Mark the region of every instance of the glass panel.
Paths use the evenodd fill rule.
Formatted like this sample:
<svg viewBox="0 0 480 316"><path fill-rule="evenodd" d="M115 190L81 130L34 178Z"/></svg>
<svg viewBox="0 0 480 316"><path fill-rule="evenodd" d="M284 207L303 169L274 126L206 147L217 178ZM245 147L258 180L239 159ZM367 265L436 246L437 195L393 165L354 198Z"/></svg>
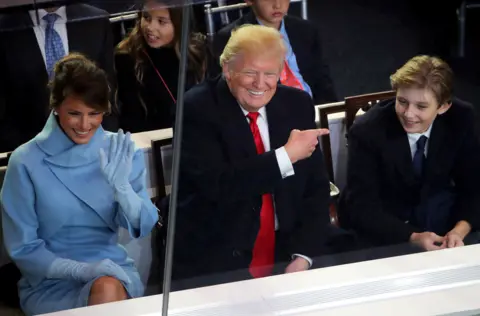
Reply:
<svg viewBox="0 0 480 316"><path fill-rule="evenodd" d="M158 62L155 50L147 52L147 26L155 41L164 35L167 44L180 43L183 0L163 3L148 0L149 10L144 10L143 3L94 1L69 3L48 1L19 7L5 6L0 13L0 132L3 223L2 243L7 244L1 258L1 280L8 280L1 289L1 301L22 309L27 314L40 314L140 296L162 293L164 246L162 237L167 231L157 228L158 210L162 205L161 198L171 191L172 135L174 101L165 104L147 95L162 85L160 89L171 89L176 99L180 57L173 48L159 53L170 59L171 67L162 79L148 69L145 76L147 91L135 73L136 58L140 56L143 62ZM133 157L126 145L117 145L118 157L127 157L126 165L116 167L111 149L119 128L132 133L131 138L135 145ZM162 156L165 169L163 189L157 189L156 161L161 166ZM141 20L143 24L133 42L119 46ZM126 170L123 180L125 192L119 193L120 169ZM152 140L163 140L155 153ZM20 298L15 294L19 278ZM167 33L157 33L160 24ZM42 164L32 173L32 164ZM155 117L146 119L146 112ZM130 98L138 94L138 101ZM30 158L23 158L25 150ZM197 8L204 5L197 1Z"/></svg>
<svg viewBox="0 0 480 316"><path fill-rule="evenodd" d="M349 299L369 299L378 294L373 287L362 286L321 289L334 283L316 278L315 272L299 272L284 280L282 274L304 270L330 271L323 268L424 252L424 248L446 248L449 243L478 243L476 183L480 150L474 132L473 110L458 99L478 104L478 46L471 30L478 29L474 11L468 11L467 33L456 35L455 4L437 5L441 13L430 19L429 5L397 4L389 6L371 1L338 5L335 1L309 1L257 0L254 11L241 1L47 1L2 1L0 5L0 166L3 244L7 247L0 252L1 314L7 305L20 306L27 315L45 313L151 295L148 304L132 299L128 309L144 314L161 312L164 288L171 289L170 313L187 308L229 314L205 286L232 283L235 290L248 283L234 283L249 279L254 290L265 291L269 308L277 312L340 303ZM448 84L448 71L437 69L443 85L427 80L427 94L411 88L404 72L390 77L410 59L420 54L439 55L455 72L455 91L452 106L429 107L440 99ZM427 133L424 185L415 178L417 138ZM266 307L252 300L253 290L239 298L227 298L236 312L245 309L254 315ZM236 32L236 41L227 42L233 28L244 23L277 26L280 34L261 27ZM417 287L407 282L386 285L389 293ZM397 89L362 102L349 97ZM287 289L300 289L307 291L318 290L315 295L289 295ZM172 279L165 280L165 260L171 254ZM119 129L130 133L136 148L116 134ZM461 51L455 40L465 45L463 60L449 51ZM348 119L362 116L355 128L347 130ZM186 50L182 52L182 31L186 31ZM174 240L167 237L168 228L175 228ZM356 104L360 114L345 113ZM329 136L314 129L329 128ZM220 13L217 3L230 9ZM412 234L433 231L435 236ZM262 268L251 269L258 259ZM303 89L303 93L278 83ZM333 276L348 283L343 274ZM183 300L186 294L198 299ZM261 113L257 119L248 112ZM182 65L187 68L182 81Z"/></svg>
<svg viewBox="0 0 480 316"><path fill-rule="evenodd" d="M364 7L351 4L346 9L331 2L308 2L308 23L301 20L302 8L299 2L266 0L254 2L254 13L247 8L242 19L222 30L216 28L212 47L215 63L223 63L223 76L189 90L186 95L181 153L181 163L172 286L173 290L194 289L206 299L196 306L201 312L222 313L229 309L261 312L262 305L273 313L286 313L290 302L292 310L314 308L321 296L326 304L356 298L372 298L374 294L369 287L326 289L324 295L315 296L307 291L330 285L305 272L282 278L285 273L324 268L438 250L466 243L478 243L477 228L465 236L471 229L461 218L475 226L476 211L462 213L458 191L462 191L475 200L476 193L466 187L474 184L479 171L474 160L467 159L475 175L463 168L462 158L445 158L451 154L447 139L435 133L442 128L455 130L455 126L437 127L463 105L455 98L450 109L452 83L449 67L437 59L417 58L395 75L390 86L389 78L409 60L420 54L440 55L454 71L470 82L445 49L446 43L430 40L451 33L455 27L454 8L446 6L441 9L447 22L440 26L444 33L432 26L427 26L413 6L399 3L398 11L370 1L363 1ZM403 110L395 92L371 96L371 100L353 99L348 97L397 90L399 94L416 91L406 69L421 77L422 70L412 66L423 61L424 65L442 63L427 72L442 72L445 97L424 78L432 113L426 116L420 101L410 101L410 108ZM250 285L237 283L250 290L243 304L223 293L234 289L218 286L219 298L208 300L214 289L205 287L274 275L279 282L266 278ZM298 160L291 151L294 137L306 137L314 135L309 146L314 146L317 135L322 146L326 137L331 147L330 158L319 148ZM279 37L258 29L230 31L243 24L263 24L278 28L286 50L287 67L282 61L283 54L276 53ZM426 158L422 159L426 179L416 178L414 173L418 165L416 141L426 132L431 125ZM351 111L355 106L367 113L357 129L346 130ZM331 135L321 135L319 111L334 106L342 109L325 117ZM470 119L464 135L474 147L475 157L480 148L474 132L474 122ZM401 19L410 14L414 26L402 27L393 24L391 19ZM477 83L454 97L479 99L472 93L479 87ZM304 90L302 94L277 85L277 81ZM327 174L327 159L331 159L333 178ZM266 272L253 268L258 259ZM248 300L256 292L262 301ZM451 161L448 166L439 167L443 159ZM395 291L400 287L387 284L388 290ZM260 113L250 117L248 112ZM226 299L231 305L223 307Z"/></svg>

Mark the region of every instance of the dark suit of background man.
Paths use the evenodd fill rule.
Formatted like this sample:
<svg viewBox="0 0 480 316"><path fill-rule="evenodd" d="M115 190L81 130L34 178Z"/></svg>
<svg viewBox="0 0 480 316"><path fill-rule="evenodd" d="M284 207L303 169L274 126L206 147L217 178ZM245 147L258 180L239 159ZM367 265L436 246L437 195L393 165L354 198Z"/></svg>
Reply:
<svg viewBox="0 0 480 316"><path fill-rule="evenodd" d="M334 87L328 67L323 60L322 45L318 29L311 22L295 17L286 15L290 4L290 0L276 0L272 1L256 0L252 1L246 0L253 10L231 24L222 29L215 35L213 47L214 54L218 58L222 52L230 36L232 30L241 25L248 24L260 24L278 29L282 35L287 49L285 73L280 79L281 83L287 85L295 87L299 87L309 93L313 98L315 104L320 104L337 101Z"/></svg>
<svg viewBox="0 0 480 316"><path fill-rule="evenodd" d="M244 277L258 277L274 273L271 264L285 262L289 264L280 271L293 272L308 269L313 257L321 253L327 240L329 193L329 184L317 138L328 131L315 129L313 102L308 94L303 91L277 84L284 54L280 33L274 29L258 25L243 27L234 33L222 56L223 78L205 82L186 93L185 110L176 240L173 279L182 279L236 270L245 271ZM190 287L231 281L235 278L207 279L181 287ZM274 244L265 241L274 238Z"/></svg>
<svg viewBox="0 0 480 316"><path fill-rule="evenodd" d="M452 97L452 70L440 59L427 56L416 56L391 76L392 87L397 91L396 100L389 100L376 105L356 121L348 134L349 147L347 185L342 196L340 223L351 227L361 236L368 239L370 245L410 243L416 246L408 249L433 250L464 245L467 234L479 228L480 196L478 186L480 175L480 146L474 131L474 114L472 106Z"/></svg>
<svg viewBox="0 0 480 316"><path fill-rule="evenodd" d="M80 52L95 62L109 74L112 91L112 96L115 89L115 80L113 64L113 48L112 37L108 15L105 11L83 4L74 4L52 9L38 9L38 21L36 11L14 13L10 13L0 16L0 152L12 151L18 146L32 138L42 130L49 113L49 94L47 86L49 74L52 70L54 62L70 52ZM105 128L111 130L117 129L115 116L109 116L104 124Z"/></svg>

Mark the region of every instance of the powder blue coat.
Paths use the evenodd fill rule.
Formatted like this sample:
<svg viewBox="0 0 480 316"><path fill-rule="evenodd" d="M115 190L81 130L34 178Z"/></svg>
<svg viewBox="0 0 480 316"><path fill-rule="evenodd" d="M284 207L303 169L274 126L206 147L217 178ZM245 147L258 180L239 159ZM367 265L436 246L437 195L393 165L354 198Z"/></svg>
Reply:
<svg viewBox="0 0 480 316"><path fill-rule="evenodd" d="M85 284L71 280L47 279L45 274L56 257L66 258L83 262L97 262L107 258L121 266L132 282L124 285L130 297L142 297L144 288L133 262L127 255L125 250L117 241L119 227L126 228L133 238L142 238L150 233L158 218L156 208L151 202L146 189L146 174L143 153L136 148L130 180L133 188L143 200L139 230L133 228L114 199L114 191L107 182L100 168L99 149L103 147L107 153L112 137L117 137L115 133L106 132L100 127L88 144L78 145L73 143L60 128L53 113L49 118L42 132L33 139L20 147L13 152L9 162L2 190L0 195L2 207L4 241L9 254L21 271L23 276L19 283L19 294L22 308L27 315L45 313L86 306L93 281Z"/></svg>

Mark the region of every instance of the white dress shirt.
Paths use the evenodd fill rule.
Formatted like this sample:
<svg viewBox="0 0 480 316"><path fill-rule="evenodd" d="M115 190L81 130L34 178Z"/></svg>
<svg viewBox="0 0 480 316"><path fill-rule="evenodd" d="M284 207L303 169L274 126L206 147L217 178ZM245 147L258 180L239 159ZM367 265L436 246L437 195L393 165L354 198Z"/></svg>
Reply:
<svg viewBox="0 0 480 316"><path fill-rule="evenodd" d="M34 25L33 29L46 67L45 43L47 22L43 19L49 12L43 9L38 9L38 13L39 21L37 21L37 15L35 10L29 11L30 16ZM59 16L54 24L54 29L59 35L62 41L65 53L67 56L69 53L69 48L67 30L66 23L67 25L67 19L66 10L65 6L60 6L55 13Z"/></svg>
<svg viewBox="0 0 480 316"><path fill-rule="evenodd" d="M426 141L424 152L426 158L427 156L428 146L430 138L431 128L432 130L433 121L432 123L428 129L423 133L407 133L407 135L411 151L412 161L417 149L417 142L420 138L422 136L426 136L427 138L427 143Z"/></svg>
<svg viewBox="0 0 480 316"><path fill-rule="evenodd" d="M294 169L289 157L284 146L281 147L275 150L276 159L283 179L290 176L294 176ZM264 146L265 152L271 151L267 116L265 107L262 107L258 112L257 125L259 129L260 135ZM293 254L293 257L301 257L308 261L309 265L311 266L313 262L311 258L298 254ZM275 211L275 231L279 230L279 225L277 215ZM248 123L250 124L250 121L247 116L249 112L245 110L241 105L240 107L243 112Z"/></svg>

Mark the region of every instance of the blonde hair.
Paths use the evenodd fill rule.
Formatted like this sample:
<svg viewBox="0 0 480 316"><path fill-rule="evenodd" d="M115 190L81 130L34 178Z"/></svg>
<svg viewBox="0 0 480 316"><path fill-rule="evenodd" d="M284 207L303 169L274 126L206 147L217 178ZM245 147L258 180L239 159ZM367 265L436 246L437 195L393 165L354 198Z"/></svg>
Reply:
<svg viewBox="0 0 480 316"><path fill-rule="evenodd" d="M286 49L281 35L279 31L273 28L260 25L255 25L245 24L232 31L231 35L220 57L220 65L223 66L231 62L240 54L248 54L252 56L255 56L267 54L280 56L280 62L282 65L286 53Z"/></svg>
<svg viewBox="0 0 480 316"><path fill-rule="evenodd" d="M395 91L399 88L407 88L412 87L426 89L430 90L434 95L439 105L451 102L453 87L453 72L449 65L440 58L424 55L420 55L412 58L393 74L390 77L391 86Z"/></svg>

